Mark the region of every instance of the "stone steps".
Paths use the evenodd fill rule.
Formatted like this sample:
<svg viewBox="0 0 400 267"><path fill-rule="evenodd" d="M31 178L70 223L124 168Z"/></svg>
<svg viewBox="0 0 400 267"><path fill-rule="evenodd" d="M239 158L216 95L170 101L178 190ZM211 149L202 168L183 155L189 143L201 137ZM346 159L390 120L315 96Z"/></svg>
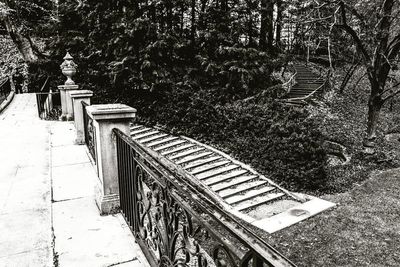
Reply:
<svg viewBox="0 0 400 267"><path fill-rule="evenodd" d="M303 64L299 63L294 63L293 65L296 70L297 75L295 79L296 83L290 90L285 97L284 102L288 104L298 106L302 106L307 103L303 101L297 99L299 98L304 98L315 92L319 88L323 85L325 81L319 76L311 71L308 67Z"/></svg>
<svg viewBox="0 0 400 267"><path fill-rule="evenodd" d="M227 155L215 149L185 137L172 136L156 129L146 127L139 125L131 125L131 132L132 139L147 149L152 150L176 165L199 182L208 187L218 195L226 204L231 206L233 210L240 212L249 223L259 222L261 220L265 220L273 215L282 213L295 206L300 205L304 202L297 198L292 194L276 185L272 182L249 167L231 158ZM263 228L262 223L257 223L258 227ZM290 205L284 204L290 201Z"/></svg>

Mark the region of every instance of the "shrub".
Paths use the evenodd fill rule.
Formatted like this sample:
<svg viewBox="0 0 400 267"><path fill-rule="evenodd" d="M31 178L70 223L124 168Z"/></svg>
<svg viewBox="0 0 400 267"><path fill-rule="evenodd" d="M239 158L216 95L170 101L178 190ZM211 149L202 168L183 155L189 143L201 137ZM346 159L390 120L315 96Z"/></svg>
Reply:
<svg viewBox="0 0 400 267"><path fill-rule="evenodd" d="M138 98L132 98L131 105L137 107L139 111L139 121L146 124L162 124L168 132L185 135L207 143L221 149L241 161L249 164L262 173L270 176L275 181L292 190L306 192L311 191L315 192L324 190L327 183L327 177L324 169L326 154L322 147L323 137L314 121L309 116L306 111L301 111L282 105L270 98L266 98L262 104L253 102L247 103L238 102L234 104L220 105L214 105L201 96L205 93L182 90L174 90L163 96L159 96L159 102L155 102L147 106L137 106L139 103Z"/></svg>

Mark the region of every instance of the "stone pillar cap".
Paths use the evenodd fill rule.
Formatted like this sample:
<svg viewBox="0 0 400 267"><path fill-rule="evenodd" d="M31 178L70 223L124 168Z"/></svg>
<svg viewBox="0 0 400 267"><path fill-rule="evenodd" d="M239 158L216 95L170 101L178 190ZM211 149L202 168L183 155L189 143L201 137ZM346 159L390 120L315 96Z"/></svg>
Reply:
<svg viewBox="0 0 400 267"><path fill-rule="evenodd" d="M100 104L98 105L92 105L87 107L86 109L88 114L92 119L97 120L103 120L124 119L129 119L134 118L136 113L136 109L133 108L124 104Z"/></svg>
<svg viewBox="0 0 400 267"><path fill-rule="evenodd" d="M69 94L70 94L72 98L86 97L90 97L93 96L93 91L89 90L72 90L74 91L70 91Z"/></svg>
<svg viewBox="0 0 400 267"><path fill-rule="evenodd" d="M75 90L79 89L79 85L61 85L57 86L59 88L57 89L64 90Z"/></svg>

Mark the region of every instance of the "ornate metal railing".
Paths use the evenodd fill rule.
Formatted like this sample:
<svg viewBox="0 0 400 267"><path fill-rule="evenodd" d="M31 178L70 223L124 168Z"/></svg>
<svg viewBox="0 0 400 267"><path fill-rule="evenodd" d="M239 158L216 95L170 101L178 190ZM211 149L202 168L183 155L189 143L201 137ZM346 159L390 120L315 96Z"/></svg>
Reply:
<svg viewBox="0 0 400 267"><path fill-rule="evenodd" d="M6 99L11 91L11 83L8 77L2 81L0 81L0 104L2 103L4 99Z"/></svg>
<svg viewBox="0 0 400 267"><path fill-rule="evenodd" d="M280 266L296 266L270 246L251 230L239 219L225 210L223 205L205 191L199 183L181 171L167 160L159 157L151 151L117 129L113 129L116 138L120 204L122 212L138 243L152 266L241 266L245 267Z"/></svg>
<svg viewBox="0 0 400 267"><path fill-rule="evenodd" d="M95 129L93 125L93 119L88 116L86 108L86 107L90 105L83 101L81 101L83 114L84 130L85 143L88 148L90 154L95 162L96 162L96 150L95 146L96 142L95 143L96 137L96 133Z"/></svg>

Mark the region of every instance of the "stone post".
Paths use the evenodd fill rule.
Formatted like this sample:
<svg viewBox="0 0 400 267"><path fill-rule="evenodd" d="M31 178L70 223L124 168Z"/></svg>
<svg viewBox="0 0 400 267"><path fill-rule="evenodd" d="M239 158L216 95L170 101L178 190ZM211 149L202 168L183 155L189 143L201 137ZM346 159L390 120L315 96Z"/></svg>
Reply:
<svg viewBox="0 0 400 267"><path fill-rule="evenodd" d="M76 73L76 69L77 65L75 64L71 55L67 52L66 56L63 58L64 62L60 66L62 72L67 78L66 82L62 85L58 86L60 92L62 111L61 120L72 120L73 116L73 110L72 101L68 92L71 90L75 90L79 89L79 86L74 84L76 83L71 79Z"/></svg>
<svg viewBox="0 0 400 267"><path fill-rule="evenodd" d="M94 105L86 107L89 116L93 121L95 141L94 140L96 151L96 159L98 170L99 181L95 190L96 202L100 210L101 214L108 214L116 209L119 205L118 169L117 158L117 153L115 139L112 130L115 128L120 130L127 135L131 134L129 125L131 121L135 116L136 112L134 108L121 104L107 104L105 105Z"/></svg>
<svg viewBox="0 0 400 267"><path fill-rule="evenodd" d="M85 144L84 125L84 121L83 117L84 115L84 111L82 106L82 102L84 102L89 105L90 105L90 99L93 95L93 92L90 90L73 90L68 92L71 98L72 102L74 118L74 123L76 131L76 143L79 144Z"/></svg>
<svg viewBox="0 0 400 267"><path fill-rule="evenodd" d="M71 96L70 98L69 91L80 89L78 85L60 85L62 86L58 86L58 88L60 92L61 103L62 109L61 119L64 120L72 120L73 118L73 110Z"/></svg>

